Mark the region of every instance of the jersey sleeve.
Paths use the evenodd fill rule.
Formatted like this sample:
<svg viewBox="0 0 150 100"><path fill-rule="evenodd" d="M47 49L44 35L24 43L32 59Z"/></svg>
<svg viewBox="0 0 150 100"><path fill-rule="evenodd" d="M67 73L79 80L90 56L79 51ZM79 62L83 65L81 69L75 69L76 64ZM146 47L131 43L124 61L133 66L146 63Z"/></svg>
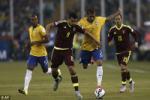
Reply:
<svg viewBox="0 0 150 100"><path fill-rule="evenodd" d="M131 34L137 43L138 40L137 39L137 33L134 29L129 26L128 27L129 34L130 32Z"/></svg>
<svg viewBox="0 0 150 100"><path fill-rule="evenodd" d="M85 33L85 30L81 27L78 25L76 25L76 31L79 33Z"/></svg>
<svg viewBox="0 0 150 100"><path fill-rule="evenodd" d="M40 32L42 36L45 36L46 35L46 31L44 27L42 25L40 28Z"/></svg>
<svg viewBox="0 0 150 100"><path fill-rule="evenodd" d="M106 18L107 17L99 17L99 21L103 27L104 23L105 25Z"/></svg>
<svg viewBox="0 0 150 100"><path fill-rule="evenodd" d="M83 28L84 28L83 25L84 25L84 21L83 18L81 19L80 20L78 23L79 26Z"/></svg>
<svg viewBox="0 0 150 100"><path fill-rule="evenodd" d="M60 27L65 21L66 23L66 20L63 20L59 21L55 21L54 24L55 27Z"/></svg>
<svg viewBox="0 0 150 100"><path fill-rule="evenodd" d="M108 33L107 39L108 41L108 43L112 41L113 37L113 29L111 28Z"/></svg>

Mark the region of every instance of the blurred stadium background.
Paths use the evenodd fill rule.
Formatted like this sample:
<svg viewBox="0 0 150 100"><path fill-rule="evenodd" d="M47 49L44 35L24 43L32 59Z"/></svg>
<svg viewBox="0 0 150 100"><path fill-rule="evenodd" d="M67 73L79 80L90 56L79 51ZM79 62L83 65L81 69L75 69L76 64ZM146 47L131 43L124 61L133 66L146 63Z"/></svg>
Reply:
<svg viewBox="0 0 150 100"><path fill-rule="evenodd" d="M65 19L67 16L68 12L73 11L77 12L77 14L81 17L85 16L85 11L86 7L90 6L94 6L96 9L97 15L106 16L108 16L114 12L120 7L123 11L122 13L123 15L124 23L130 25L139 32L139 47L134 54L133 59L136 60L150 60L150 28L150 0L35 0L4 0L0 0L0 60L21 60L26 58L26 51L24 48L24 44L26 40L28 32L29 20L29 16L34 13L38 14L39 16L40 23L45 26L46 24L55 20ZM112 21L111 23L107 23L105 28L102 33L102 41L103 51L105 55L105 59L114 59L114 54L115 50L112 48L108 48L106 40L107 32L110 27L113 23ZM50 48L53 47L54 35L55 31L52 31L52 36L50 41L47 45L48 49L52 49ZM19 46L14 47L12 40L15 39L19 44ZM75 46L75 49L78 49L78 46ZM81 39L77 39L78 41Z"/></svg>
<svg viewBox="0 0 150 100"><path fill-rule="evenodd" d="M34 75L31 87L31 94L27 97L23 97L17 94L17 89L23 85L23 81L26 64L25 61L28 54L28 50L24 47L28 32L28 27L30 24L29 20L29 16L34 13L38 14L40 23L45 26L48 23L53 21L67 18L67 14L72 11L75 11L81 17L85 16L85 11L88 6L95 6L97 15L108 16L116 11L120 7L123 11L123 17L124 23L129 25L133 27L139 34L139 48L133 53L132 60L130 64L132 73L135 78L137 87L135 94L126 93L122 95L118 93L120 78L119 68L116 68L118 62L114 62L115 56L115 50L112 45L112 47L108 47L106 38L108 30L113 24L113 22L107 23L104 28L102 32L102 41L103 51L105 56L104 69L105 72L104 77L104 85L106 89L106 100L149 100L148 95L149 97L150 90L149 86L150 82L150 75L149 77L150 71L149 64L150 58L150 0L0 0L0 70L0 95L10 95L12 98L12 100L31 100L35 99L38 100L73 100L75 99L71 91L72 91L71 83L69 77L67 72L66 74L66 69L62 69L64 80L58 94L53 92L49 90L51 83L49 82L49 78L44 76L38 68L34 74ZM79 53L80 49L81 38L77 38L74 45L75 57L77 60L77 71L79 74L81 89L86 100L94 100L94 96L93 92L95 88L95 75L96 67L89 68L87 71L84 71L78 63ZM55 36L56 29L51 32L51 36L50 43L46 44L50 58L51 51L53 47Z"/></svg>

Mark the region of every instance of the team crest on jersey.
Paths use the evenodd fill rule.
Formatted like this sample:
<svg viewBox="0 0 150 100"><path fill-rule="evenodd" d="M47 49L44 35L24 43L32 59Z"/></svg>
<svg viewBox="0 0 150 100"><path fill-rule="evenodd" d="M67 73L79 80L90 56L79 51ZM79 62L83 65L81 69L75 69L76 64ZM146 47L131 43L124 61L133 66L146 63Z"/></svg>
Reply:
<svg viewBox="0 0 150 100"><path fill-rule="evenodd" d="M95 25L98 26L98 22L96 20Z"/></svg>
<svg viewBox="0 0 150 100"><path fill-rule="evenodd" d="M114 32L114 36L115 35L118 33Z"/></svg>
<svg viewBox="0 0 150 100"><path fill-rule="evenodd" d="M66 29L66 26L63 27Z"/></svg>

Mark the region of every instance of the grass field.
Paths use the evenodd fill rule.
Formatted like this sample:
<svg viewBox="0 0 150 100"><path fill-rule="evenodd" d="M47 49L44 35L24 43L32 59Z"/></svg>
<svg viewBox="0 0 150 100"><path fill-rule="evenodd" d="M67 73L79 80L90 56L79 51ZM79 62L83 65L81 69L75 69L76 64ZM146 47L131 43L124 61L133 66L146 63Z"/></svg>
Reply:
<svg viewBox="0 0 150 100"><path fill-rule="evenodd" d="M33 75L29 90L29 95L27 96L23 96L25 95L18 94L17 89L22 87L23 86L25 70L26 68L26 63L24 62L1 62L0 65L0 95L9 95L11 96L11 100L76 100L73 89L70 79L70 76L66 67L63 64L60 68L62 71L63 76L63 80L59 87L58 91L54 92L52 90L52 85L53 81L51 76L46 75L42 73L42 71L40 67L36 68L34 72L33 71ZM150 62L130 62L129 64L132 75L136 83L136 88L134 93L129 93L129 91L126 92L122 94L119 93L120 81L120 71L118 67L116 62L112 61L105 61L103 66L104 66L103 86L106 92L106 94L104 98L104 100L150 100ZM96 72L96 65L90 66L87 70L83 70L81 66L77 62L76 64L76 70L78 74L79 77L80 89L84 97L84 100L95 100L94 92L96 85L96 80L95 76L96 76L95 72Z"/></svg>

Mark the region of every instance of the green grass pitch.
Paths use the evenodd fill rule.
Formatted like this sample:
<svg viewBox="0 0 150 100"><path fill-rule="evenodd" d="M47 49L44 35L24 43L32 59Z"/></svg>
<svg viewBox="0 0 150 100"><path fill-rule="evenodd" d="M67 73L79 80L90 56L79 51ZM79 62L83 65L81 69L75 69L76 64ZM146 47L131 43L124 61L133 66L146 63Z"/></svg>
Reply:
<svg viewBox="0 0 150 100"><path fill-rule="evenodd" d="M39 66L34 70L32 80L30 84L29 91L29 95L27 96L22 95L17 92L17 89L23 87L25 71L26 69L26 62L1 62L0 65L0 95L9 95L11 96L11 100L76 100L74 93L74 90L71 82L69 73L66 66L64 65L63 65L59 68L62 70L63 80L59 87L58 91L54 92L52 91L52 87L53 81L52 77L42 73L42 71L40 67ZM121 94L119 93L120 81L120 70L116 62L117 61L104 61L104 69L103 86L106 92L106 94L104 98L104 100L150 100L150 62L135 62L131 61L129 64L129 68L131 71L132 76L136 83L135 92L133 93L129 93L128 89L127 92ZM84 96L84 100L95 100L94 91L96 87L96 67L95 65L89 66L88 70L84 70L77 62L75 67L78 77L79 75L80 90L83 96Z"/></svg>

